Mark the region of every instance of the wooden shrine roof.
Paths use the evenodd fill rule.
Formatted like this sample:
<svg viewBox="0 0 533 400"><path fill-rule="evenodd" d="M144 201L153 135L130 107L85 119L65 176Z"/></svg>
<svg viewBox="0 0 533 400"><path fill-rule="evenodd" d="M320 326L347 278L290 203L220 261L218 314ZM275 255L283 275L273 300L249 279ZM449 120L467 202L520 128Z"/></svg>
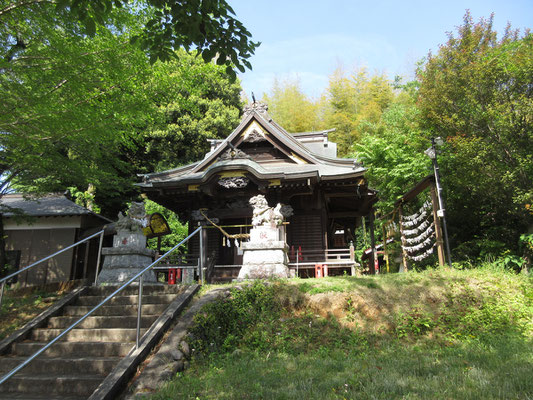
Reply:
<svg viewBox="0 0 533 400"><path fill-rule="evenodd" d="M254 103L246 108L240 124L224 141L214 143L218 146L206 155L204 159L186 166L161 172L143 175L143 182L138 184L142 188L147 190L166 187L173 187L204 183L214 175L233 171L237 174L249 174L259 180L282 182L312 177L314 182L343 180L362 178L366 169L355 160L329 157L313 152L298 139L298 135L293 136L271 119L264 104ZM323 146L328 146L327 137L328 130L315 133L301 133L301 137L326 136Z"/></svg>

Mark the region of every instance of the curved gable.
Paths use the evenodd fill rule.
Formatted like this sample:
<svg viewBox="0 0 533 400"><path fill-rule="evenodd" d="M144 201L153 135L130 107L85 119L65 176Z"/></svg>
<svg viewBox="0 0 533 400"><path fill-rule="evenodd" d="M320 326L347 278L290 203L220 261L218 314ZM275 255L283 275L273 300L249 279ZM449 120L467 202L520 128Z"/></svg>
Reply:
<svg viewBox="0 0 533 400"><path fill-rule="evenodd" d="M284 162L298 164L316 164L320 162L302 145L287 132L273 121L267 113L266 108L260 103L254 103L245 110L245 115L238 127L210 154L191 171L194 173L204 171L211 165L220 160L224 160L228 158L244 157L243 153L247 153L246 149L255 146L263 149L263 153L268 152L281 154L280 160L284 159ZM248 152L249 157L253 159L253 152Z"/></svg>

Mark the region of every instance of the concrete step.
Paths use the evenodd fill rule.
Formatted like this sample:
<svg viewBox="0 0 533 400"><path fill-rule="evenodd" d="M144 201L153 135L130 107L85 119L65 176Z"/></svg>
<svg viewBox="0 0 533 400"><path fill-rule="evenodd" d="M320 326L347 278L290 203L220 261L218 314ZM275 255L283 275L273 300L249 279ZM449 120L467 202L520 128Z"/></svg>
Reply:
<svg viewBox="0 0 533 400"><path fill-rule="evenodd" d="M143 291L142 302L144 304L159 304L163 303L168 304L176 298L177 294L173 293L155 294L145 294ZM138 302L138 295L134 295L124 296L118 295L107 301L106 305L136 305ZM95 306L101 302L106 298L103 296L82 296L77 300L75 305L86 306Z"/></svg>
<svg viewBox="0 0 533 400"><path fill-rule="evenodd" d="M133 350L136 337L138 287L131 287L126 289L95 312L78 326L22 370L3 384L0 390L0 400L7 399L36 400L60 398L66 400L85 399L90 396L105 378L119 364L121 359ZM34 328L25 341L12 344L10 354L0 358L0 376L16 367L75 322L114 291L117 287L102 287L100 288L88 288L75 304L65 307L62 315L49 318L47 322L49 328ZM148 285L143 288L143 299L141 337L174 299L189 286Z"/></svg>
<svg viewBox="0 0 533 400"><path fill-rule="evenodd" d="M133 343L100 342L93 341L89 342L57 342L43 353L39 358L44 357L70 357L74 354L80 357L99 357L103 356L110 357L122 357L128 354L135 344ZM12 354L19 356L23 356L28 357L36 352L46 344L39 342L21 342L19 343L14 343L12 347Z"/></svg>
<svg viewBox="0 0 533 400"><path fill-rule="evenodd" d="M232 279L236 279L239 275L239 271L241 270L241 267L236 267L232 266L228 267L220 266L215 266L211 275L211 280L218 282L228 282L232 280Z"/></svg>
<svg viewBox="0 0 533 400"><path fill-rule="evenodd" d="M136 328L137 320L137 315L132 315L130 316L97 316L93 317L91 316L84 320L77 328ZM61 316L59 317L53 317L48 320L47 328L59 328L66 329L80 318L76 316ZM141 317L141 328L147 328L153 324L153 322L159 317L156 315L147 315Z"/></svg>
<svg viewBox="0 0 533 400"><path fill-rule="evenodd" d="M114 328L106 329L97 328L91 329L75 328L62 338L61 341L76 342L84 342L88 341L95 342L134 342L136 339L136 329L132 328ZM31 340L38 341L47 342L57 337L63 330L61 329L57 329L37 328L32 331L31 336ZM147 329L141 329L141 337Z"/></svg>
<svg viewBox="0 0 533 400"><path fill-rule="evenodd" d="M168 294L177 294L182 292L188 286L181 285L177 285L159 284L155 285L151 284L143 284L143 294L147 295ZM99 287L90 286L84 294L84 295L91 296L107 296L114 292L114 291L118 289L118 286L97 286ZM138 285L131 285L121 291L118 295L123 296L136 295L138 292Z"/></svg>
<svg viewBox="0 0 533 400"><path fill-rule="evenodd" d="M232 278L234 277L212 277L211 279L211 283L230 283L235 279L238 277Z"/></svg>
<svg viewBox="0 0 533 400"><path fill-rule="evenodd" d="M2 384L2 393L6 394L10 392L15 392L21 394L42 394L43 392L49 395L57 395L61 394L69 395L84 396L88 397L96 389L103 379L102 375L92 375L82 374L78 375L72 374L53 375L55 374L41 375L27 374L21 373L16 375Z"/></svg>
<svg viewBox="0 0 533 400"><path fill-rule="evenodd" d="M110 306L104 305L94 312L91 316L126 316L137 315L137 305L118 305ZM142 315L160 315L166 308L169 304L143 304L142 309ZM93 306L67 306L64 310L64 315L71 316L76 315L81 317L94 308Z"/></svg>
<svg viewBox="0 0 533 400"><path fill-rule="evenodd" d="M39 357L39 359L23 368L20 373L25 374L33 373L36 374L51 374L55 373L59 374L66 371L70 373L77 374L100 375L104 376L110 373L113 368L121 359L121 357L82 357L78 358L70 357L61 358L57 357L51 358L43 357ZM5 374L25 361L28 357L3 357L0 366L0 374Z"/></svg>

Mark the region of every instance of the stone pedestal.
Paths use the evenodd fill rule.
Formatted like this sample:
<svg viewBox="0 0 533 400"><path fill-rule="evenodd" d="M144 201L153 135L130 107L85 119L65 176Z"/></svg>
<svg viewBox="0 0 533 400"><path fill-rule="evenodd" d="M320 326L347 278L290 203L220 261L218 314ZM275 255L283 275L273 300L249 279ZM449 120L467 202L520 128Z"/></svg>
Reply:
<svg viewBox="0 0 533 400"><path fill-rule="evenodd" d="M153 250L146 249L146 237L140 232L119 231L115 236L113 242L114 247L102 249L102 255L105 256L102 269L97 279L97 284L100 285L104 284L113 285L121 284L128 280L147 266L151 264L154 254ZM157 283L156 275L154 271L149 271L144 274L143 279L143 283Z"/></svg>
<svg viewBox="0 0 533 400"><path fill-rule="evenodd" d="M250 230L250 242L242 243L243 255L243 265L238 276L238 280L247 279L265 279L274 277L285 278L289 278L288 259L287 255L288 247L284 241L280 239L280 231L279 227L259 226Z"/></svg>

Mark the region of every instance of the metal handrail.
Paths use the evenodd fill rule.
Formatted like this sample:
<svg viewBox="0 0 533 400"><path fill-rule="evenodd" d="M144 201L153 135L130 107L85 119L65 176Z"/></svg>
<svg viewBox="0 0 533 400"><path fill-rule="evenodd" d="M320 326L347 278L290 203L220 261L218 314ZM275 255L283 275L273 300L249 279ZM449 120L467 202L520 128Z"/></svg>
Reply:
<svg viewBox="0 0 533 400"><path fill-rule="evenodd" d="M101 250L105 228L100 231L81 240L58 251L31 264L1 279L0 280L1 287L0 288L0 307L1 309L5 284L9 279L38 265L45 261L49 260L55 256L60 254L85 242L99 235L100 235L99 249L96 270L96 275L98 274L98 270L100 262L100 258Z"/></svg>
<svg viewBox="0 0 533 400"><path fill-rule="evenodd" d="M164 259L184 243L200 231L203 228L200 226L188 236L162 256L139 272L116 290L97 305L63 331L55 338L49 342L43 347L0 379L0 385L6 381L32 361L82 322L117 294L121 292L125 288L138 279L139 279L139 289L136 342L136 348L138 348L140 343L139 339L140 333L140 323L142 303L141 299L142 295L142 277L144 273L151 269L157 264ZM201 252L204 249L200 249Z"/></svg>

